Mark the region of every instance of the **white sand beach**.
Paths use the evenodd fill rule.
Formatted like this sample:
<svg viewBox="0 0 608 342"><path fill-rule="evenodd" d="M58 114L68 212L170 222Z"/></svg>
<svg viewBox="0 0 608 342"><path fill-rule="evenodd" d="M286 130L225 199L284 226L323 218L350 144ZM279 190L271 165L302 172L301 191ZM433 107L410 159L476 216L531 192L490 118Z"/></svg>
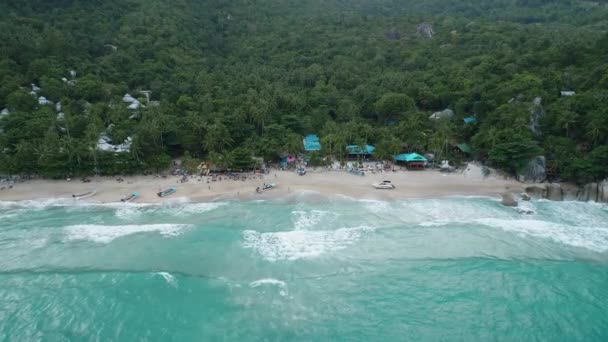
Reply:
<svg viewBox="0 0 608 342"><path fill-rule="evenodd" d="M79 194L96 190L96 195L85 200L87 201L105 203L118 202L124 197L134 192L138 192L139 196L135 201L141 203L159 203L176 198L184 198L193 202L201 202L225 199L240 199L247 200L280 198L304 194L326 196L346 196L359 199L370 199L387 200L405 198L423 198L459 195L468 196L488 196L497 197L505 191L522 192L525 185L512 179L505 179L493 176L485 178L456 172L447 174L436 171L407 171L368 173L363 176L352 175L342 170L311 169L304 177L292 171L273 170L263 176L248 174L246 180L230 180L223 175L221 181L207 182L207 177L190 177L188 182L180 183L180 176L169 176L165 179L155 176L143 176L121 177L124 181L118 182L118 177L92 177L90 182L84 183L78 180L32 180L16 183L13 188L0 191L0 201L15 201L39 199L62 198L71 199L73 194ZM376 190L371 184L385 180L391 181L397 188L393 190ZM277 188L258 194L255 189L265 183L276 183ZM174 186L178 192L164 198L157 197L157 192Z"/></svg>

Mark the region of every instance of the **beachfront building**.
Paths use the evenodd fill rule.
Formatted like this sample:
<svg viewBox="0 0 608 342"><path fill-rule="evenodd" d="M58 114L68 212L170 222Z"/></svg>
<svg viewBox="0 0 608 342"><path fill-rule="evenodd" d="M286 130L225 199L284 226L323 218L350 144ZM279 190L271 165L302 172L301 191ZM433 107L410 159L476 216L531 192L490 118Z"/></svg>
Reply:
<svg viewBox="0 0 608 342"><path fill-rule="evenodd" d="M400 154L393 157L395 163L405 164L408 170L424 170L428 160L424 157L416 153L406 153L404 154Z"/></svg>
<svg viewBox="0 0 608 342"><path fill-rule="evenodd" d="M321 145L318 136L314 134L310 134L306 136L305 136L303 140L304 151L307 152L321 151Z"/></svg>
<svg viewBox="0 0 608 342"><path fill-rule="evenodd" d="M371 145L357 146L359 145L348 145L347 147L346 145L346 150L347 158L350 159L360 159L358 158L366 159L370 157L373 153L375 151L375 147Z"/></svg>
<svg viewBox="0 0 608 342"><path fill-rule="evenodd" d="M453 148L453 152L456 154L461 156L464 157L470 156L472 154L472 150L470 146L468 144L464 143L459 143L461 144L456 144Z"/></svg>

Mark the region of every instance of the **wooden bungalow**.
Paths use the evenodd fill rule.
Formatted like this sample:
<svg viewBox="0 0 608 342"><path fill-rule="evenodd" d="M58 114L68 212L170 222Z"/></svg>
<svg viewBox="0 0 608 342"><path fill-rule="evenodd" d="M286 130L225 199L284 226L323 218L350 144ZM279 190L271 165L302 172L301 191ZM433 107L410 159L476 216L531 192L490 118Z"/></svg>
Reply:
<svg viewBox="0 0 608 342"><path fill-rule="evenodd" d="M400 154L393 157L395 163L405 164L408 170L424 170L428 160L424 157L416 153L407 153L405 154Z"/></svg>

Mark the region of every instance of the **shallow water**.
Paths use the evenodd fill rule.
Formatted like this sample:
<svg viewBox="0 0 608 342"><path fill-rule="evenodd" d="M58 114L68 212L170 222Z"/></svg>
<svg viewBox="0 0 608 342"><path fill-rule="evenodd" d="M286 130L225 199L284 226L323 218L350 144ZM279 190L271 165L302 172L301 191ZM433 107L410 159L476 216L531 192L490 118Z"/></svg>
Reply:
<svg viewBox="0 0 608 342"><path fill-rule="evenodd" d="M309 200L202 203L184 203L179 201L160 206L131 204L79 204L57 201L0 202L0 340L22 341L43 340L155 341L248 340L499 340L608 341L608 207L596 204L573 202L529 202L521 205L534 213L527 216L487 198L457 197L386 202L345 199L316 201Z"/></svg>

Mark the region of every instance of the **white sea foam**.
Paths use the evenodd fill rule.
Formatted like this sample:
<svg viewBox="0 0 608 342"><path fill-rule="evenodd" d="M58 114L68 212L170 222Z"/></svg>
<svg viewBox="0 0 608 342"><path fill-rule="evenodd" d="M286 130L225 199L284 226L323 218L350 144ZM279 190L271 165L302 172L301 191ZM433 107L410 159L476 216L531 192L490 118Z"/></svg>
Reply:
<svg viewBox="0 0 608 342"><path fill-rule="evenodd" d="M358 241L365 232L373 230L373 228L365 227L358 227L354 228L342 228L335 230L314 231L300 230L277 232L269 232L261 233L256 231L248 230L243 232L244 242L243 247L253 249L257 252L265 259L273 262L283 260L289 260L291 261L301 259L314 258L326 253L341 250Z"/></svg>
<svg viewBox="0 0 608 342"><path fill-rule="evenodd" d="M103 203L92 201L76 201L71 198L52 198L46 199L39 199L16 201L0 201L0 209L9 208L23 208L33 210L45 209L55 207L72 207L76 208L89 207L124 208L127 207L142 207L157 206L156 204L146 203L135 203L131 202L127 203L121 202L115 202Z"/></svg>
<svg viewBox="0 0 608 342"><path fill-rule="evenodd" d="M0 220L2 220L17 217L24 211L22 210L9 210L2 213L0 213Z"/></svg>
<svg viewBox="0 0 608 342"><path fill-rule="evenodd" d="M225 202L203 202L201 203L192 203L180 204L176 205L164 206L163 209L168 212L168 214L175 216L192 215L199 214L212 211L228 204Z"/></svg>
<svg viewBox="0 0 608 342"><path fill-rule="evenodd" d="M386 201L374 200L366 199L362 199L358 201L362 203L363 203L364 207L369 211L375 214L383 214L387 213L391 211L391 203Z"/></svg>
<svg viewBox="0 0 608 342"><path fill-rule="evenodd" d="M295 230L302 230L315 227L321 223L327 224L337 218L339 214L328 211L320 210L316 210L304 211L299 210L291 212L294 217L294 226Z"/></svg>
<svg viewBox="0 0 608 342"><path fill-rule="evenodd" d="M250 287L255 288L264 285L270 285L277 286L279 289L279 295L284 296L288 295L287 286L287 284L283 281L277 279L271 278L263 278L265 279L261 279L251 282L249 285Z"/></svg>
<svg viewBox="0 0 608 342"><path fill-rule="evenodd" d="M100 243L108 243L117 238L134 234L156 232L166 237L179 235L183 229L189 227L189 225L167 224L151 224L149 225L119 225L115 226L101 225L74 225L65 227L68 240L88 240Z"/></svg>
<svg viewBox="0 0 608 342"><path fill-rule="evenodd" d="M177 286L177 283L175 277L171 274L167 272L156 272L155 274L163 277L165 281L166 281L168 285L175 287Z"/></svg>
<svg viewBox="0 0 608 342"><path fill-rule="evenodd" d="M608 228L604 227L587 227L566 225L550 222L538 220L508 220L492 218L474 220L477 223L482 224L490 227L502 229L506 231L516 232L524 235L529 236L549 239L562 244L589 249L594 251L601 252L608 251Z"/></svg>

